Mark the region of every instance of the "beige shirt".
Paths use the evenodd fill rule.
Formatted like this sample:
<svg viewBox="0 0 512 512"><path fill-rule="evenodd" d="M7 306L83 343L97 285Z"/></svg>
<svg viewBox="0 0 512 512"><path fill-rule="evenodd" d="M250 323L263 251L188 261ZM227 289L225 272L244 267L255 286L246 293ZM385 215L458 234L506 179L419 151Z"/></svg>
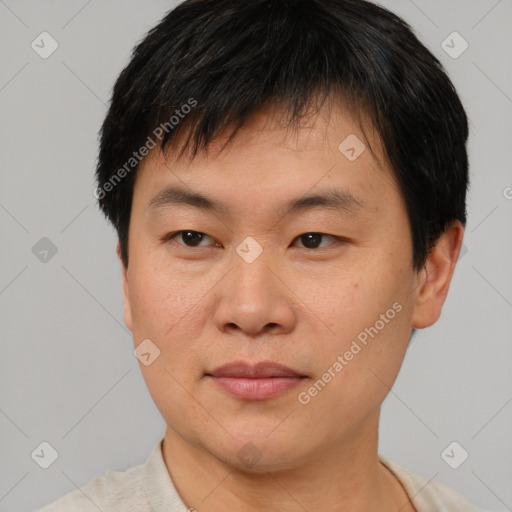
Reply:
<svg viewBox="0 0 512 512"><path fill-rule="evenodd" d="M188 512L188 508L181 499L166 468L161 449L162 440L153 448L145 463L132 467L125 471L110 471L104 476L95 478L83 487L72 491L56 501L35 512L114 512ZM475 507L454 491L441 483L431 482L380 456L381 462L390 469L401 483L418 512L485 512Z"/></svg>

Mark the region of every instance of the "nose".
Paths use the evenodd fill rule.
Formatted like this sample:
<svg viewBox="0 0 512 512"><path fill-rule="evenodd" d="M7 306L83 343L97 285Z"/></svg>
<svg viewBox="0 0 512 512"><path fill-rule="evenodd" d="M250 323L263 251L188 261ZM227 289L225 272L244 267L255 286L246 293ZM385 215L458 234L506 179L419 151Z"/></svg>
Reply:
<svg viewBox="0 0 512 512"><path fill-rule="evenodd" d="M251 263L241 260L237 261L232 271L228 273L217 288L217 307L214 314L214 320L218 329L225 333L240 331L247 335L253 336L267 334L284 334L292 331L296 322L297 304L297 298L287 285L285 272L277 266L271 264L263 255Z"/></svg>

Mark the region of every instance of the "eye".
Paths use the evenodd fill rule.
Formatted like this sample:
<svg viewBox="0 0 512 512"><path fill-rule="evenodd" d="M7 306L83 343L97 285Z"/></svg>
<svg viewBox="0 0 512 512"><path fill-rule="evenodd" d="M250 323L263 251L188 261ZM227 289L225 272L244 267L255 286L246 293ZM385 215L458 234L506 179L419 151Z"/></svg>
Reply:
<svg viewBox="0 0 512 512"><path fill-rule="evenodd" d="M318 247L321 242L322 237L328 237L332 239L336 240L337 238L331 235L321 233L311 232L309 233L305 233L297 237L296 240L300 240L304 245L306 249L311 249L324 248L322 247Z"/></svg>
<svg viewBox="0 0 512 512"><path fill-rule="evenodd" d="M170 234L164 237L164 241L168 242L172 241L179 245L191 248L198 247L208 247L207 242L208 239L214 241L214 239L204 233L192 230L182 230ZM322 245L322 239L326 237L335 240L343 241L343 240L335 236L322 233L310 232L299 236L293 241L300 241L305 249L321 249L327 247ZM216 247L220 247L221 243L214 242Z"/></svg>
<svg viewBox="0 0 512 512"><path fill-rule="evenodd" d="M206 247L206 245L201 245L201 243L208 239L213 240L213 239L204 233L191 230L182 230L168 235L165 237L165 241L170 241L176 239L181 240L181 242L175 242L181 245L188 247ZM216 241L215 246L220 246Z"/></svg>

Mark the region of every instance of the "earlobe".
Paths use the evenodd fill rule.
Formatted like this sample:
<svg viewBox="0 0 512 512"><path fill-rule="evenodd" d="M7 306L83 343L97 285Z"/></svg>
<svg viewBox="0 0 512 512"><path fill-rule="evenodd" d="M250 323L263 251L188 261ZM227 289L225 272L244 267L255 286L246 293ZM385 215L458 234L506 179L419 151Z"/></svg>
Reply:
<svg viewBox="0 0 512 512"><path fill-rule="evenodd" d="M128 270L123 261L122 261L120 245L118 242L116 249L116 252L118 256L121 266L122 272L122 287L123 299L124 321L129 330L132 331L132 322L131 307L129 297L128 271Z"/></svg>
<svg viewBox="0 0 512 512"><path fill-rule="evenodd" d="M434 324L440 317L443 305L447 296L461 247L464 234L464 228L458 219L452 223L439 238L429 255L423 269L418 273L419 285L417 293L415 307L412 319L412 327L420 329Z"/></svg>

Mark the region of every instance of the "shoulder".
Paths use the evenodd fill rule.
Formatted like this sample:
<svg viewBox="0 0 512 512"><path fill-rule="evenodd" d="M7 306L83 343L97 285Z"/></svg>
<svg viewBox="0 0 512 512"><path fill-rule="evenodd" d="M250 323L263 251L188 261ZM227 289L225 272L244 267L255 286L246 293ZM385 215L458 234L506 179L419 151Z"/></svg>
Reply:
<svg viewBox="0 0 512 512"><path fill-rule="evenodd" d="M393 472L404 488L413 504L418 512L427 512L433 510L440 512L487 512L482 509L478 508L470 503L461 495L447 485L431 480L429 481L379 454L379 460L389 469Z"/></svg>
<svg viewBox="0 0 512 512"><path fill-rule="evenodd" d="M144 485L144 463L122 471L109 471L105 475L94 478L85 485L72 491L55 501L37 510L36 512L67 512L71 511L90 512L98 512L98 510L118 511L137 510L143 511L147 502ZM128 502L131 507L126 507Z"/></svg>

